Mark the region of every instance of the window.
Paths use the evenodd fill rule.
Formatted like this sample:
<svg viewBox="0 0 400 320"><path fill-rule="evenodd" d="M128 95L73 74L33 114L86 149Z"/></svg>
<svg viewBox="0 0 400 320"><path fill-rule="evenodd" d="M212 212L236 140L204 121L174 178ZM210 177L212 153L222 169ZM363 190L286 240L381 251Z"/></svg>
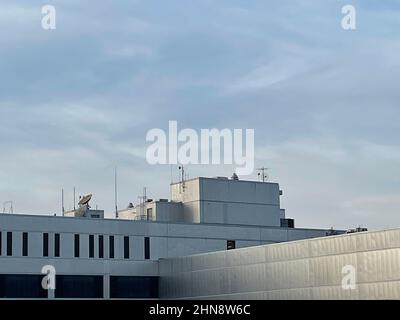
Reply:
<svg viewBox="0 0 400 320"><path fill-rule="evenodd" d="M99 244L98 248L99 252L99 258L104 258L104 239L103 235L99 235Z"/></svg>
<svg viewBox="0 0 400 320"><path fill-rule="evenodd" d="M235 249L236 248L236 244L235 240L227 240L227 250Z"/></svg>
<svg viewBox="0 0 400 320"><path fill-rule="evenodd" d="M79 234L75 234L74 237L74 257L78 258L80 255L80 247L79 238Z"/></svg>
<svg viewBox="0 0 400 320"><path fill-rule="evenodd" d="M23 298L27 299L38 298L42 299L47 298L48 294L47 290L43 289L41 283L44 275L24 274L0 274L0 297L3 298L14 299L19 298L17 299Z"/></svg>
<svg viewBox="0 0 400 320"><path fill-rule="evenodd" d="M43 233L43 257L48 257L49 253L49 243L48 245L49 238L49 234L47 233Z"/></svg>
<svg viewBox="0 0 400 320"><path fill-rule="evenodd" d="M73 299L82 298L103 298L104 294L103 285L103 276L91 275L56 275L56 283L55 298L75 298Z"/></svg>
<svg viewBox="0 0 400 320"><path fill-rule="evenodd" d="M146 259L150 259L150 239L149 237L145 237L144 240L144 258Z"/></svg>
<svg viewBox="0 0 400 320"><path fill-rule="evenodd" d="M158 277L150 276L110 276L109 290L110 292L110 298L143 298L147 299L152 298L159 298L158 287Z"/></svg>
<svg viewBox="0 0 400 320"><path fill-rule="evenodd" d="M109 236L109 258L112 259L114 258L114 236Z"/></svg>
<svg viewBox="0 0 400 320"><path fill-rule="evenodd" d="M12 256L12 232L7 232L7 256Z"/></svg>
<svg viewBox="0 0 400 320"><path fill-rule="evenodd" d="M22 256L28 256L28 234L27 232L23 232L22 235Z"/></svg>
<svg viewBox="0 0 400 320"><path fill-rule="evenodd" d="M89 235L89 256L90 258L94 258L94 235Z"/></svg>
<svg viewBox="0 0 400 320"><path fill-rule="evenodd" d="M129 259L129 236L124 236L124 259Z"/></svg>
<svg viewBox="0 0 400 320"><path fill-rule="evenodd" d="M284 218L285 219L280 219L280 226L284 228L294 228L294 219L290 219Z"/></svg>
<svg viewBox="0 0 400 320"><path fill-rule="evenodd" d="M54 256L56 257L60 257L60 234L56 233L55 235L54 233Z"/></svg>

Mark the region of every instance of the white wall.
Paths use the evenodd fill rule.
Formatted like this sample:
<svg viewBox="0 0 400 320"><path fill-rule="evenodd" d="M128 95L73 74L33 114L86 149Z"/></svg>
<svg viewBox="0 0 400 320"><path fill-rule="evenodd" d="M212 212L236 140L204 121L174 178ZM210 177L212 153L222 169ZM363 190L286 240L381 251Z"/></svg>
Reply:
<svg viewBox="0 0 400 320"><path fill-rule="evenodd" d="M240 181L200 177L195 179L185 181L185 187L184 189L178 184L171 185L171 199L174 201L182 201L184 221L195 223L216 223L271 226L280 226L280 200L279 185L276 183L264 183L252 181Z"/></svg>
<svg viewBox="0 0 400 320"><path fill-rule="evenodd" d="M400 233L400 229L349 234L262 246L176 258L160 260L160 298L213 299L373 299L400 299ZM341 286L345 275L342 271L344 266L354 266L355 289L346 290Z"/></svg>
<svg viewBox="0 0 400 320"><path fill-rule="evenodd" d="M46 216L12 215L0 214L0 230L2 234L2 258L6 251L6 231L13 231L13 254L18 257L22 255L22 232L28 232L29 240L29 256L36 257L42 257L42 233L49 233L49 252L51 257L54 253L54 233L59 233L61 238L60 249L63 258L74 258L74 234L80 234L80 257L88 257L89 249L89 234L95 235L95 258L98 258L98 235L104 235L104 256L108 258L108 236L113 235L115 240L115 253L116 259L123 259L123 236L130 236L131 260L143 260L144 237L151 237L152 258L177 256L189 253L212 251L219 248L226 249L226 240L235 240L239 243L249 241L256 241L253 243L278 242L326 235L326 230L300 229L291 229L271 227L225 225L219 224L196 224L122 220L110 219L96 219L61 217Z"/></svg>

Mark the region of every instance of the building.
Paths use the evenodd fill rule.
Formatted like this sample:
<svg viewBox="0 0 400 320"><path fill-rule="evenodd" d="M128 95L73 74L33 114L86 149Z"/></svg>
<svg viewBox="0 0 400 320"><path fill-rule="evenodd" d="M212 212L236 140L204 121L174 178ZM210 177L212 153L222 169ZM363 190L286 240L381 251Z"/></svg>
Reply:
<svg viewBox="0 0 400 320"><path fill-rule="evenodd" d="M176 258L161 259L159 264L160 272L159 298L178 299L236 299L240 300L253 299L269 300L274 299L286 300L291 299L321 300L332 299L400 299L400 229L367 232L354 232L336 236L310 239L251 247L234 250L215 252Z"/></svg>
<svg viewBox="0 0 400 320"><path fill-rule="evenodd" d="M8 298L25 297L74 298L159 298L160 259L172 259L184 256L312 238L344 233L340 230L294 228L294 220L286 218L284 210L280 208L281 191L278 184L222 178L196 178L171 185L171 200L161 199L156 201L145 199L137 206L130 205L127 209L118 212L118 219L104 219L104 212L90 209L87 198L81 199L78 209L61 216L0 214L0 297ZM55 268L56 290L43 290L42 283L46 266Z"/></svg>
<svg viewBox="0 0 400 320"><path fill-rule="evenodd" d="M124 210L118 212L118 218L137 220L147 220L175 222L249 225L262 226L272 226L279 227L283 225L294 228L294 220L285 218L285 210L280 208L280 197L282 193L277 183L250 181L244 181L222 177L212 178L199 177L177 183L172 183L170 187L171 201L164 199L157 200L147 199L135 207L131 204Z"/></svg>

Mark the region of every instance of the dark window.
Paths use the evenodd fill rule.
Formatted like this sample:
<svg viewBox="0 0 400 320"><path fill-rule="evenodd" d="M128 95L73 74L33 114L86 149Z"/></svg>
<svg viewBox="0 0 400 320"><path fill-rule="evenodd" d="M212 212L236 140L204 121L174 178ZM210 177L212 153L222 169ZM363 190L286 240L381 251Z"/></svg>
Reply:
<svg viewBox="0 0 400 320"><path fill-rule="evenodd" d="M110 298L158 298L158 277L146 276L110 276Z"/></svg>
<svg viewBox="0 0 400 320"><path fill-rule="evenodd" d="M28 256L28 233L24 232L22 234L22 256Z"/></svg>
<svg viewBox="0 0 400 320"><path fill-rule="evenodd" d="M41 283L44 275L36 275L14 274L0 274L0 298L47 298L47 290L43 290Z"/></svg>
<svg viewBox="0 0 400 320"><path fill-rule="evenodd" d="M43 255L44 257L48 257L49 253L49 242L48 244L49 238L49 234L47 233L43 233Z"/></svg>
<svg viewBox="0 0 400 320"><path fill-rule="evenodd" d="M56 257L60 257L60 234L56 233L55 235L54 233L54 256Z"/></svg>
<svg viewBox="0 0 400 320"><path fill-rule="evenodd" d="M144 258L146 259L150 259L150 239L149 237L145 237L144 240Z"/></svg>
<svg viewBox="0 0 400 320"><path fill-rule="evenodd" d="M92 258L94 257L94 235L89 235L89 257Z"/></svg>
<svg viewBox="0 0 400 320"><path fill-rule="evenodd" d="M129 250L130 252L129 243L129 236L124 236L124 259L129 259Z"/></svg>
<svg viewBox="0 0 400 320"><path fill-rule="evenodd" d="M233 240L227 240L227 250L235 249L236 247L236 242Z"/></svg>
<svg viewBox="0 0 400 320"><path fill-rule="evenodd" d="M12 232L7 232L7 256L12 256Z"/></svg>
<svg viewBox="0 0 400 320"><path fill-rule="evenodd" d="M104 239L103 235L99 235L99 244L98 248L99 252L99 258L104 258Z"/></svg>
<svg viewBox="0 0 400 320"><path fill-rule="evenodd" d="M284 218L285 219L280 219L281 223L281 227L286 228L294 228L294 219L290 219Z"/></svg>
<svg viewBox="0 0 400 320"><path fill-rule="evenodd" d="M109 258L112 259L114 258L114 236L109 236Z"/></svg>
<svg viewBox="0 0 400 320"><path fill-rule="evenodd" d="M103 298L103 276L83 275L56 275L56 283L55 298Z"/></svg>
<svg viewBox="0 0 400 320"><path fill-rule="evenodd" d="M75 234L74 237L74 257L79 257L80 255L80 247L79 238L79 234Z"/></svg>

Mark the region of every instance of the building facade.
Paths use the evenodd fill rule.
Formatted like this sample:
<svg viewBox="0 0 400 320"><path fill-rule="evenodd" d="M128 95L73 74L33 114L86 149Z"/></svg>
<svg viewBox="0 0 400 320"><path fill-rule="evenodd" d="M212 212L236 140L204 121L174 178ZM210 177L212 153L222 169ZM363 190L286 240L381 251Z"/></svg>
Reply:
<svg viewBox="0 0 400 320"><path fill-rule="evenodd" d="M291 299L321 300L332 299L400 299L400 229L393 229L370 232L359 232L329 237L311 239L224 251L160 260L160 298L177 299L236 299L240 300L253 299L269 300L274 299L286 300Z"/></svg>
<svg viewBox="0 0 400 320"><path fill-rule="evenodd" d="M72 216L46 216L11 214L0 214L0 297L7 298L29 297L36 298L159 298L159 260L180 257L189 255L234 249L325 236L345 232L322 229L307 229L288 226L279 202L280 191L279 184L232 180L217 178L197 178L191 180L171 185L171 200L145 201L141 204L142 208L135 207L119 212L125 219L104 219L101 214L69 214ZM44 290L42 283L45 272L50 267L55 273L56 290ZM147 218L137 220L136 211Z"/></svg>

